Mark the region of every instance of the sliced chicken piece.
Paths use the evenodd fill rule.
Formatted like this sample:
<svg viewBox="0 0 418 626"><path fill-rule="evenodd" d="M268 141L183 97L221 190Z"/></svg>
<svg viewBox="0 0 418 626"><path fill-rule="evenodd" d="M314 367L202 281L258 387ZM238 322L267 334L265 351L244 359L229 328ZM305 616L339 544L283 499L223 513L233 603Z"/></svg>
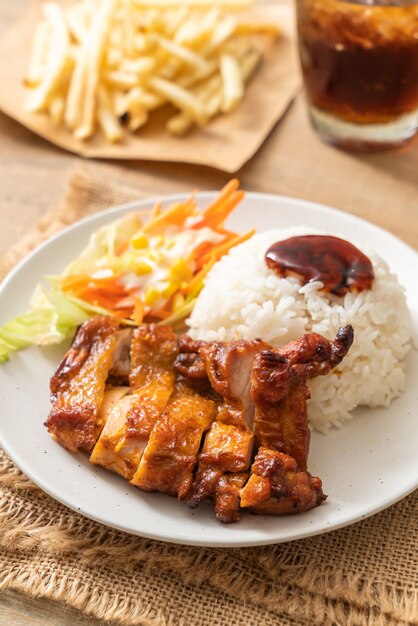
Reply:
<svg viewBox="0 0 418 626"><path fill-rule="evenodd" d="M142 326L135 330L131 350L131 362L130 385L133 392L132 404L127 419L127 436L136 437L144 428L150 433L149 425L153 426L156 420L164 410L174 388L175 377L174 362L178 354L178 338L169 326L158 326L154 324Z"/></svg>
<svg viewBox="0 0 418 626"><path fill-rule="evenodd" d="M175 370L184 377L192 380L207 379L208 377L205 362L199 352L200 348L204 346L206 342L193 340L189 335L181 335L179 338L179 353L175 363Z"/></svg>
<svg viewBox="0 0 418 626"><path fill-rule="evenodd" d="M215 506L214 506L216 518L225 523L237 522L240 518L239 507L240 509L240 496L241 490L248 478L248 472L243 473L225 474L220 477L216 485L215 494Z"/></svg>
<svg viewBox="0 0 418 626"><path fill-rule="evenodd" d="M105 389L103 400L99 410L95 426L95 438L98 439L106 424L113 408L119 401L123 397L130 393L130 388L126 386L120 386L114 387L110 386Z"/></svg>
<svg viewBox="0 0 418 626"><path fill-rule="evenodd" d="M285 452L294 457L300 468L306 470L310 439L310 432L308 423L307 400L310 394L305 380L296 378L293 374L290 363L284 356L268 351L264 351L256 357L254 364L252 394L255 402L254 433L257 447L264 446L277 450Z"/></svg>
<svg viewBox="0 0 418 626"><path fill-rule="evenodd" d="M125 395L113 406L110 412L101 436L95 446L90 458L90 463L100 465L121 475L125 478L130 479L134 473L139 463L144 449L148 440L143 438L124 440L123 433L126 426L126 417L131 405L132 395Z"/></svg>
<svg viewBox="0 0 418 626"><path fill-rule="evenodd" d="M196 464L197 456L203 435L209 428L216 416L217 407L214 401L195 392L188 383L180 381L176 383L175 390L167 405L166 409L153 428L146 448L137 470L131 482L138 487L146 491L160 491L184 499L188 492L193 479L193 471Z"/></svg>
<svg viewBox="0 0 418 626"><path fill-rule="evenodd" d="M205 363L207 374L212 387L217 393L226 399L234 402L236 408L240 414L239 419L241 424L251 429L254 415L254 405L251 395L251 377L254 359L257 354L268 345L260 340L248 341L239 341L228 344L217 342L203 344L198 351Z"/></svg>
<svg viewBox="0 0 418 626"><path fill-rule="evenodd" d="M52 409L45 424L51 434L58 442L71 451L75 451L80 448L91 449L95 442L98 430L97 421L105 390L105 386L112 360L118 326L118 322L111 317L99 316L86 321L79 329L72 345L51 380L51 395Z"/></svg>
<svg viewBox="0 0 418 626"><path fill-rule="evenodd" d="M254 359L257 354L270 346L259 339L252 341L238 341L229 343L197 341L186 335L179 337L179 346L180 352L175 362L175 369L183 376L192 380L204 379L208 378L213 390L225 399L238 403L235 407L239 412L239 420L243 420L251 429L254 410L254 406L251 395L251 376Z"/></svg>
<svg viewBox="0 0 418 626"><path fill-rule="evenodd" d="M322 483L319 478L311 476L309 472L300 470L295 460L287 454L266 448L260 448L252 465L250 478L242 490L240 504L242 508L249 508L254 512L269 515L275 515L297 513L303 512L321 504L326 498L322 490Z"/></svg>
<svg viewBox="0 0 418 626"><path fill-rule="evenodd" d="M109 372L108 382L114 385L129 385L130 363L130 351L133 332L132 328L125 328L118 331L116 335L115 346L112 358L111 368Z"/></svg>
<svg viewBox="0 0 418 626"><path fill-rule="evenodd" d="M220 407L217 419L206 436L202 452L199 456L198 469L188 497L188 505L194 508L209 496L215 498L215 513L219 519L233 521L239 517L238 506L232 512L221 508L229 502L227 498L217 498L218 489L225 484L234 484L234 474L245 472L249 467L253 446L252 426L254 411L254 405L251 395L251 374L255 356L266 346L260 339L250 342L240 341L229 344L217 342L212 343L196 342L182 338L180 342L180 348L187 357L176 359L176 368L193 379L202 378L202 362L212 388L225 400ZM218 482L225 474L225 481ZM240 482L242 478L237 478L236 482Z"/></svg>
<svg viewBox="0 0 418 626"><path fill-rule="evenodd" d="M308 423L307 402L309 391L306 382L309 378L327 373L345 357L353 341L353 328L349 326L339 330L336 339L331 342L316 334L308 334L274 351L262 351L255 359L252 378L252 394L255 404L254 432L259 449L248 481L241 493L241 507L250 507L259 512L274 514L301 512L319 504L325 499L320 478L314 478L306 471L309 448L310 433Z"/></svg>
<svg viewBox="0 0 418 626"><path fill-rule="evenodd" d="M147 445L150 434L155 424L165 409L174 387L175 375L173 364L178 352L177 338L169 327L161 327L154 325L144 325L134 331L131 347L131 369L130 379L132 393L120 400L112 411L92 454L90 461L118 473L129 480L133 477Z"/></svg>
<svg viewBox="0 0 418 626"><path fill-rule="evenodd" d="M309 449L310 435L306 402L309 397L309 392L306 381L310 378L325 374L340 363L347 353L353 341L353 330L350 325L339 330L335 340L329 341L320 335L312 333L304 336L276 350L265 350L256 356L252 376L252 395L255 405L254 430L257 445L282 451L294 457L301 470L306 470Z"/></svg>
<svg viewBox="0 0 418 626"><path fill-rule="evenodd" d="M179 351L178 344L178 338L169 326L160 326L156 324L147 324L135 329L131 349L131 361L130 386L134 390L142 386L151 380L155 380L166 373L168 369L173 369L173 365Z"/></svg>
<svg viewBox="0 0 418 626"><path fill-rule="evenodd" d="M218 482L225 472L243 472L250 466L253 443L253 437L251 432L230 424L225 424L220 421L215 421L205 438L203 448L199 456L199 463L197 473L188 497L188 505L193 509L205 499L215 494Z"/></svg>
<svg viewBox="0 0 418 626"><path fill-rule="evenodd" d="M312 378L326 374L341 363L350 349L354 339L354 331L352 325L350 325L340 328L334 340L330 341L318 334L314 333L305 334L298 339L287 344L279 348L277 352L285 356L292 365L292 369L296 376L301 376L306 379Z"/></svg>

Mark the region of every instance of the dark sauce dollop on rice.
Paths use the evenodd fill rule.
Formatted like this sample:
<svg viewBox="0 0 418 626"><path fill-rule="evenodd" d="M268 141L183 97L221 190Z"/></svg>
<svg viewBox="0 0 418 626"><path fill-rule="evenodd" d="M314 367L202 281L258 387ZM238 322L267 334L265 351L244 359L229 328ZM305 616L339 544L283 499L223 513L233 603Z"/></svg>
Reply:
<svg viewBox="0 0 418 626"><path fill-rule="evenodd" d="M319 235L294 236L288 239L274 243L266 252L265 259L267 266L282 277L295 276L302 280L302 284L315 281L322 281L325 291L341 296L350 291L363 291L372 287L374 276L373 266L368 257L352 244L338 237Z"/></svg>

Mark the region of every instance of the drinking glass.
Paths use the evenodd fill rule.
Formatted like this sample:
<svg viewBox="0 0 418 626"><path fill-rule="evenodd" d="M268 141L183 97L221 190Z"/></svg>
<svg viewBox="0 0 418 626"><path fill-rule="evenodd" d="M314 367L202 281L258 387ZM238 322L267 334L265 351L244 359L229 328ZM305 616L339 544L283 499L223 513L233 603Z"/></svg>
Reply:
<svg viewBox="0 0 418 626"><path fill-rule="evenodd" d="M299 47L300 57L311 121L322 138L328 142L347 149L364 151L392 147L405 143L416 134L418 127L418 0L357 0L348 2L344 0L296 0Z"/></svg>

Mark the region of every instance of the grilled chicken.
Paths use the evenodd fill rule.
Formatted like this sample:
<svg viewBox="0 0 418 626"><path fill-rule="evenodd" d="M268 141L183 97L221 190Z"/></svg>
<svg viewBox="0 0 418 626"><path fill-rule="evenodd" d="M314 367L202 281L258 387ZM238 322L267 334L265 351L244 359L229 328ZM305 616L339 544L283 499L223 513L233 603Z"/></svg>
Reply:
<svg viewBox="0 0 418 626"><path fill-rule="evenodd" d="M91 449L96 440L98 415L104 398L105 386L111 365L118 324L113 318L101 316L92 318L84 323L79 330L70 349L59 366L51 381L50 387L51 393L52 410L45 424L53 437L65 447L71 451L75 451L80 448Z"/></svg>
<svg viewBox="0 0 418 626"><path fill-rule="evenodd" d="M134 441L132 446L125 445L124 432L126 428L126 418L131 404L132 394L128 393L123 395L113 405L108 413L106 423L100 436L90 456L90 463L100 465L121 475L126 478L130 478L133 474L136 468L143 450Z"/></svg>
<svg viewBox="0 0 418 626"><path fill-rule="evenodd" d="M183 335L179 337L179 353L176 359L174 367L179 374L186 378L193 380L204 380L208 379L205 362L200 353L200 348L204 346L206 342L194 340L188 335Z"/></svg>
<svg viewBox="0 0 418 626"><path fill-rule="evenodd" d="M119 330L116 334L115 347L113 352L111 368L109 372L108 381L111 385L125 386L129 385L129 376L131 367L130 358L130 351L133 332L132 328L126 328Z"/></svg>
<svg viewBox="0 0 418 626"><path fill-rule="evenodd" d="M252 393L255 404L254 431L257 447L264 446L285 452L295 458L300 468L306 470L310 439L310 432L308 423L307 402L309 391L305 380L293 374L291 365L286 357L271 351L262 351L256 358L254 363Z"/></svg>
<svg viewBox="0 0 418 626"><path fill-rule="evenodd" d="M105 389L103 401L100 407L97 418L95 428L96 433L95 437L96 441L104 429L114 408L119 402L120 399L130 393L129 387L125 386L120 386L114 387L110 386Z"/></svg>
<svg viewBox="0 0 418 626"><path fill-rule="evenodd" d="M325 374L340 363L347 353L353 341L353 330L350 325L339 330L335 340L329 341L317 334L305 334L300 338L276 350L263 351L256 356L252 376L252 396L255 404L254 433L258 447L267 447L284 452L294 457L301 470L306 470L309 447L310 435L306 402L309 397L306 381L310 378Z"/></svg>
<svg viewBox="0 0 418 626"><path fill-rule="evenodd" d="M189 383L179 380L164 412L155 424L137 471L131 482L145 491L160 491L184 499L188 493L193 477L193 473L202 437L216 417L216 405L213 400L201 395L192 389Z"/></svg>
<svg viewBox="0 0 418 626"><path fill-rule="evenodd" d="M224 400L220 407L217 419L206 436L201 454L195 479L192 485L188 499L189 506L193 508L209 496L215 497L215 512L218 518L224 521L236 521L239 516L237 499L221 497L220 485L243 483L242 476L234 482L232 474L224 481L218 482L225 473L244 473L249 468L253 446L252 426L254 411L254 404L251 397L251 374L255 356L266 345L260 340L249 342L241 341L228 344L217 342L210 343L189 341L184 337L179 346L188 357L176 359L176 367L184 374L189 375L191 379L203 377L202 362L211 386ZM197 348L199 356L192 356Z"/></svg>
<svg viewBox="0 0 418 626"><path fill-rule="evenodd" d="M241 507L263 514L299 513L318 505L325 499L320 479L310 475L307 468L310 435L307 415L308 379L327 373L341 362L353 342L353 330L350 326L340 329L334 341L329 341L316 334L308 334L275 350L260 340L227 343L194 341L188 336L177 337L168 326L144 325L134 330L121 330L111 317L95 317L81 326L71 348L51 380L52 409L46 424L52 435L69 450L93 449L90 461L117 472L144 491L159 491L178 497L194 507L207 497L213 498L216 517L223 522L238 521ZM251 467L254 445L257 452Z"/></svg>
<svg viewBox="0 0 418 626"><path fill-rule="evenodd" d="M320 479L312 476L306 471L301 471L296 462L292 457L284 453L265 448L260 448L251 469L251 476L241 493L241 499L240 504L242 508L250 508L254 512L269 515L277 515L303 512L321 504L326 498L322 490L322 484Z"/></svg>
<svg viewBox="0 0 418 626"><path fill-rule="evenodd" d="M237 418L239 427L244 423L251 429L254 411L254 407L251 397L251 373L255 356L262 350L270 347L259 339L252 341L239 341L230 343L195 341L185 335L179 339L180 353L175 362L175 367L178 372L191 380L208 378L212 388L222 397L234 404L238 411Z"/></svg>
<svg viewBox="0 0 418 626"><path fill-rule="evenodd" d="M220 477L216 485L214 497L215 502L214 506L215 514L218 520L225 523L230 523L239 521L240 517L240 498L241 490L248 478L248 472L239 473L225 474Z"/></svg>
<svg viewBox="0 0 418 626"><path fill-rule="evenodd" d="M308 333L278 349L277 352L288 358L296 375L306 378L311 378L322 375L326 375L329 371L339 365L348 352L354 340L354 331L351 325L340 328L334 340L330 341L318 334L314 333Z"/></svg>
<svg viewBox="0 0 418 626"><path fill-rule="evenodd" d="M220 478L227 472L244 472L249 468L253 444L253 436L251 431L232 424L226 424L218 419L206 435L202 451L199 455L199 463L195 478L188 499L189 506L194 508L209 496L215 496ZM215 508L224 519L228 516L226 511L222 512L222 501Z"/></svg>
<svg viewBox="0 0 418 626"><path fill-rule="evenodd" d="M165 408L174 388L175 376L173 365L178 353L178 337L172 332L171 327L152 325L140 327L135 331L131 349L131 362L130 385L133 392L133 401L127 419L127 436L135 437L142 433L145 429L149 436L150 430Z"/></svg>
<svg viewBox="0 0 418 626"><path fill-rule="evenodd" d="M122 398L112 410L100 437L93 451L90 461L117 472L129 480L133 477L146 447L151 432L156 422L163 412L173 391L175 379L173 364L178 352L177 339L169 327L150 325L140 327L134 331L131 345L130 362L131 366L130 379L131 394Z"/></svg>
<svg viewBox="0 0 418 626"><path fill-rule="evenodd" d="M310 433L308 423L307 402L309 391L306 383L307 379L327 373L345 357L353 341L353 330L351 326L340 329L332 343L318 334L307 334L275 351L264 351L256 356L252 376L252 394L255 404L254 432L259 450L252 468L249 480L242 491L241 507L257 507L261 504L263 512L298 512L320 504L324 498L320 480L312 477L306 472L309 447Z"/></svg>

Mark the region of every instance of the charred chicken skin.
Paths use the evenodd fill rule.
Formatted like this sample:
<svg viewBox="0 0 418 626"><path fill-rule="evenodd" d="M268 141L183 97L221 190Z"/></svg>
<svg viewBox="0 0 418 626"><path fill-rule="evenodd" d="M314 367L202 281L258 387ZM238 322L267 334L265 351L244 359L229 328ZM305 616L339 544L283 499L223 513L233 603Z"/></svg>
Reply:
<svg viewBox="0 0 418 626"><path fill-rule="evenodd" d="M255 405L254 430L257 447L267 447L281 451L293 456L301 469L306 470L309 449L310 433L308 424L307 401L309 397L309 391L306 383L308 379L326 374L340 363L347 353L353 341L353 330L351 325L341 329L332 342L317 334L307 334L276 350L264 350L256 356L252 373L252 382L251 393Z"/></svg>
<svg viewBox="0 0 418 626"><path fill-rule="evenodd" d="M305 510L321 503L324 499L320 480L306 473L310 438L307 407L309 392L306 382L309 378L325 374L340 363L347 353L353 341L353 330L351 326L340 329L334 341L329 341L317 334L309 334L274 351L263 351L256 356L252 374L252 396L255 404L254 433L259 451L252 469L250 478L242 492L241 507L251 506L256 512L288 512ZM285 487L284 492L278 487L282 482ZM281 466L284 460L285 475ZM291 482L293 491L288 487ZM277 455L285 452L284 456Z"/></svg>
<svg viewBox="0 0 418 626"><path fill-rule="evenodd" d="M92 451L90 461L120 474L142 490L157 491L178 497L194 507L207 498L213 499L216 518L225 523L237 521L243 508L259 514L277 515L302 512L320 504L325 498L320 479L312 476L307 470L310 437L307 404L309 393L307 382L310 378L326 374L340 363L347 353L353 340L353 329L349 326L341 329L332 342L313 332L276 349L260 340L225 343L196 341L186 335L178 337L168 326L149 324L133 330L120 328L114 319L102 316L90 319L81 326L71 347L51 381L51 410L46 425L53 437L67 449Z"/></svg>
<svg viewBox="0 0 418 626"><path fill-rule="evenodd" d="M339 331L335 340L331 342L317 334L307 334L278 349L272 349L260 340L253 342L238 342L229 344L197 342L184 337L180 342L180 354L176 361L176 369L193 379L208 377L214 389L225 398L216 422L206 436L195 480L190 491L188 502L193 508L209 496L215 497L215 512L221 521L235 521L239 516L238 509L227 511L217 504L217 486L222 476L228 476L232 472L247 472L252 451L254 433L257 448L264 448L264 458L269 450L284 453L295 461L299 483L303 480L309 485L318 481L306 473L310 439L307 404L309 398L308 379L325 374L340 363L349 350L353 340L353 329L348 326ZM257 512L254 490L258 484L258 502L263 503L266 498L272 511L274 501L266 487L274 474L267 475L261 480L253 468L249 481L242 491L244 502L241 507L251 506ZM317 498L307 498L306 501L315 506L325 499L321 491ZM278 500L286 497L273 490L278 509L287 507L283 501L279 507ZM254 506L245 503L251 492ZM248 436L241 447L243 434ZM229 424L237 430L231 433ZM280 466L276 463L272 463L273 469Z"/></svg>
<svg viewBox="0 0 418 626"><path fill-rule="evenodd" d="M309 472L300 470L294 458L284 453L265 448L260 448L251 469L251 476L242 491L240 504L242 508L250 507L253 512L270 515L277 515L297 513L303 512L321 504L326 498L322 490L322 483L319 478L311 476Z"/></svg>
<svg viewBox="0 0 418 626"><path fill-rule="evenodd" d="M91 449L97 438L97 431L96 426L105 391L105 387L112 361L112 356L116 341L116 336L118 329L118 323L110 317L99 316L91 319L84 323L78 332L70 349L60 364L50 383L52 409L45 424L53 437L71 452L81 448Z"/></svg>

